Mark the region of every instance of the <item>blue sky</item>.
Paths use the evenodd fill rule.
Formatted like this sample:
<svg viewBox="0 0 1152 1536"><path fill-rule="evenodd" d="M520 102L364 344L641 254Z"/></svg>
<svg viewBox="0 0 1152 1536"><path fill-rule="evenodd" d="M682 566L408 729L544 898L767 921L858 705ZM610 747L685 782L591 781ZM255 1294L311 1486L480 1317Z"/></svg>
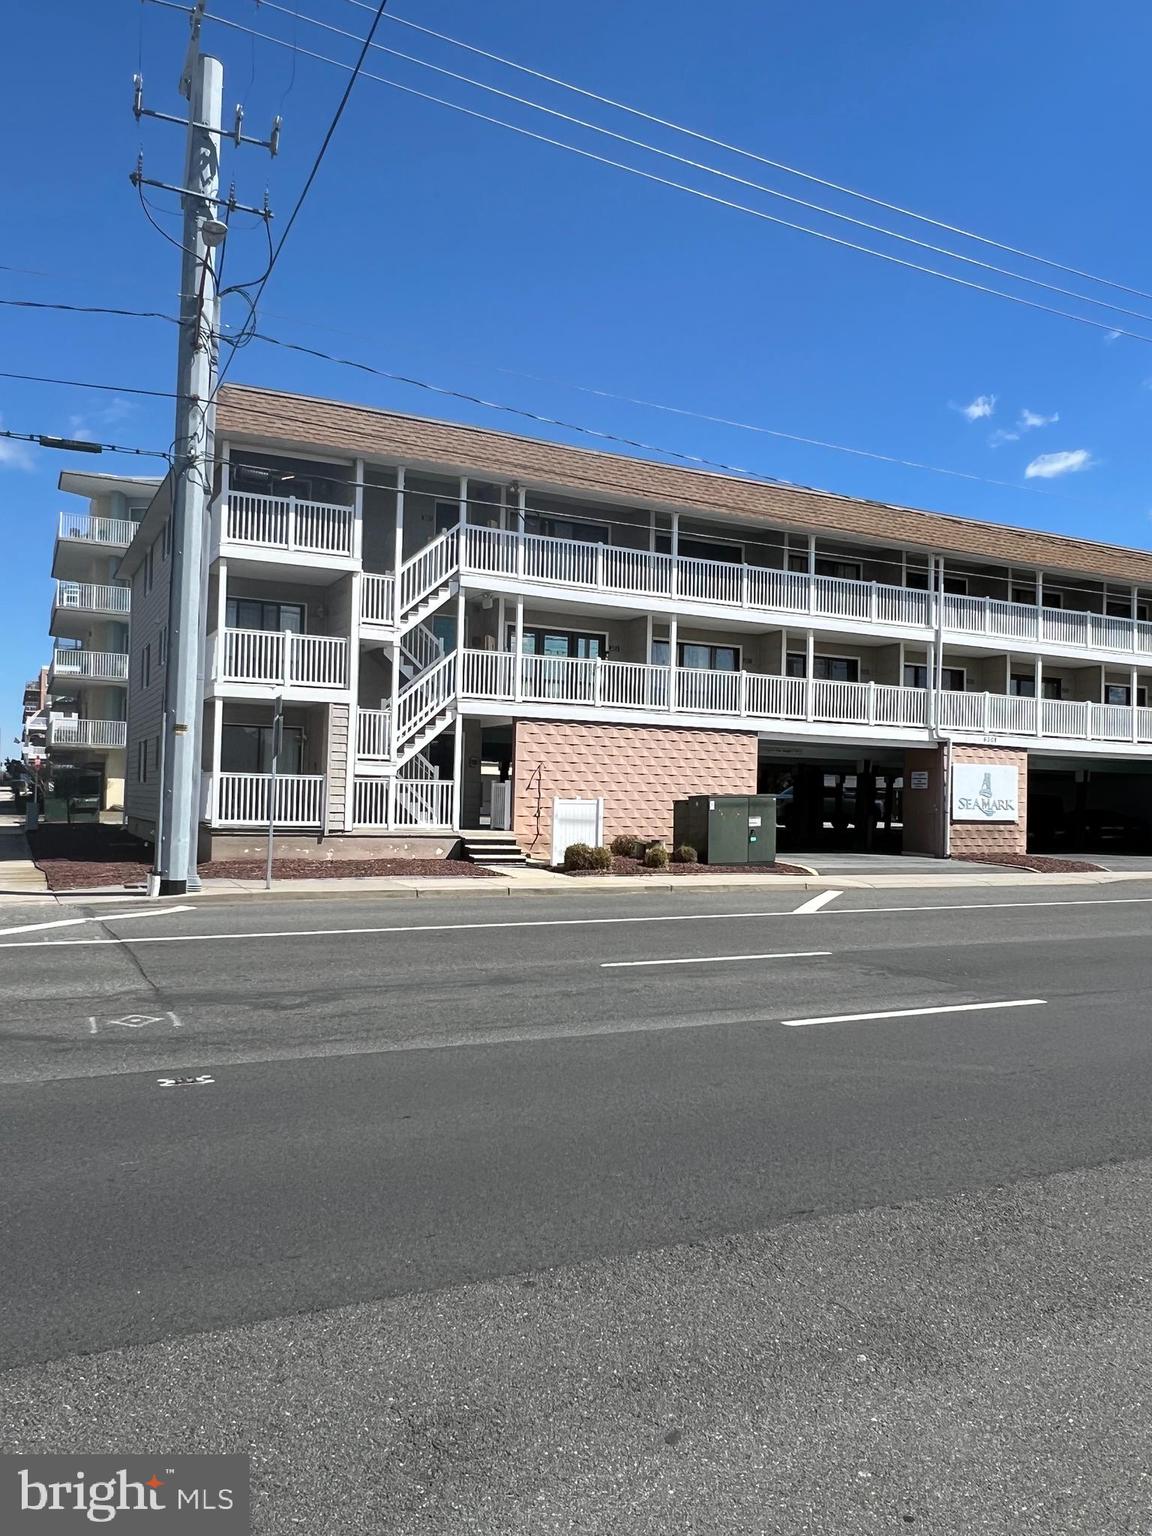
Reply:
<svg viewBox="0 0 1152 1536"><path fill-rule="evenodd" d="M1152 528L1152 348L831 246L362 80L263 300L262 327L273 334L549 415L785 478L849 493L1144 546ZM1093 12L1070 0L975 0L960 9L899 0L868 8L853 0L798 6L742 0L707 9L678 0L588 0L576 10L524 0L391 0L396 13L790 164L1091 272L1152 291L1144 147L1152 11L1130 0ZM131 76L141 59L148 104L175 113L185 18L134 0L46 0L5 17L10 70L6 91L8 221L1 262L0 296L174 310L179 254L147 225L127 177L142 143L148 175L179 178L180 130L131 118ZM242 198L288 212L347 77L344 72L211 24L206 45L225 60L225 103L243 100L251 133L283 111L283 154L229 151L224 169ZM62 467L142 472L144 461L26 451L0 442L0 498L6 530L5 641L0 654L0 729L16 733L21 684L48 655L49 562ZM166 390L174 379L173 329L158 322L0 309L2 369ZM2 425L164 448L172 437L171 402L0 379ZM893 217L586 102L385 22L378 40L775 187L884 223ZM232 378L531 432L529 424L254 343L236 357ZM376 54L370 68L578 144L853 238L847 227L607 142ZM999 486L899 467L580 393L576 383L1008 482ZM350 61L354 45L250 0L210 0L213 12ZM241 221L229 239L226 280L260 274L264 236ZM302 11L353 31L370 18L346 0L299 0ZM948 263L948 270L1108 321L1108 312ZM1115 322L1152 337L1152 301L1088 285L1087 291L1151 316ZM965 251L1075 289L1085 282L966 244ZM855 238L933 265L940 260L861 233ZM946 245L941 233L900 220L898 229Z"/></svg>

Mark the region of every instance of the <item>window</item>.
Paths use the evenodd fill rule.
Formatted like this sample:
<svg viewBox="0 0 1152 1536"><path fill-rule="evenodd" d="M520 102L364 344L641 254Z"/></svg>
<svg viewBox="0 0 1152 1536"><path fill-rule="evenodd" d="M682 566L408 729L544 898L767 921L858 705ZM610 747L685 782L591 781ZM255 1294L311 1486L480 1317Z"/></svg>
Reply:
<svg viewBox="0 0 1152 1536"><path fill-rule="evenodd" d="M720 543L682 536L677 540L678 557L699 559L727 563L742 563L744 559L744 546L732 543ZM671 552L671 534L658 534L655 541L657 552L668 554Z"/></svg>
<svg viewBox="0 0 1152 1536"><path fill-rule="evenodd" d="M859 661L855 658L816 655L814 659L814 679L819 680L847 682L857 682L859 678ZM801 678L806 676L806 660L804 652L788 653L786 663L786 676Z"/></svg>
<svg viewBox="0 0 1152 1536"><path fill-rule="evenodd" d="M244 598L228 598L226 606L226 625L230 628L254 629L279 632L287 630L296 633L304 633L304 605L297 603L284 603Z"/></svg>
<svg viewBox="0 0 1152 1536"><path fill-rule="evenodd" d="M1110 616L1126 618L1132 617L1133 610L1130 600L1126 598L1107 598L1106 613ZM1136 607L1135 612L1136 619L1141 622L1148 622L1149 608L1145 602L1139 602Z"/></svg>
<svg viewBox="0 0 1152 1536"><path fill-rule="evenodd" d="M862 568L860 562L821 557L817 557L815 564L815 575L850 580L860 580ZM788 557L788 569L793 572L807 573L809 567L808 556L802 552L791 552Z"/></svg>
<svg viewBox="0 0 1152 1536"><path fill-rule="evenodd" d="M946 594L955 595L967 595L968 589L968 579L963 576L945 574L943 580L943 589ZM929 587L928 573L920 571L907 571L904 585L908 589L927 591Z"/></svg>
<svg viewBox="0 0 1152 1536"><path fill-rule="evenodd" d="M525 518L525 532L549 537L593 543L611 543L610 530L606 524L585 522L538 512L527 512Z"/></svg>
<svg viewBox="0 0 1152 1536"><path fill-rule="evenodd" d="M731 672L740 670L740 647L724 645L714 645L691 642L678 643L678 665L687 669L717 670ZM667 665L669 661L669 640L654 640L652 646L652 663L659 665Z"/></svg>
<svg viewBox="0 0 1152 1536"><path fill-rule="evenodd" d="M144 688L149 687L151 682L151 645L147 644L143 648L141 656L141 683Z"/></svg>
<svg viewBox="0 0 1152 1536"><path fill-rule="evenodd" d="M1035 607L1037 600L1036 586L1013 586L1012 591L1012 602ZM1062 597L1060 593L1045 591L1043 595L1043 607L1059 609L1063 607Z"/></svg>
<svg viewBox="0 0 1152 1536"><path fill-rule="evenodd" d="M157 659L158 665L162 668L166 666L167 652L167 630L166 626L162 626L158 631L157 648Z"/></svg>
<svg viewBox="0 0 1152 1536"><path fill-rule="evenodd" d="M562 631L557 628L534 626L524 626L522 652L526 655L534 655L591 659L604 656L607 651L607 636L602 633L573 631ZM507 648L512 651L515 646L515 625L509 625L508 630Z"/></svg>
<svg viewBox="0 0 1152 1536"><path fill-rule="evenodd" d="M903 683L905 687L923 689L930 687L930 670L927 664L906 664L903 669ZM966 681L965 668L943 667L941 687L946 691L965 691Z"/></svg>
<svg viewBox="0 0 1152 1536"><path fill-rule="evenodd" d="M141 783L147 782L148 774L148 746L147 739L143 739L137 742L137 756L136 773L137 781Z"/></svg>
<svg viewBox="0 0 1152 1536"><path fill-rule="evenodd" d="M223 724L221 735L221 772L270 773L272 768L272 741L273 729L271 725ZM297 774L302 771L303 753L303 732L301 728L285 726L282 745L277 765L278 773Z"/></svg>
<svg viewBox="0 0 1152 1536"><path fill-rule="evenodd" d="M146 595L151 592L154 582L154 569L155 541L146 552L144 564L144 590Z"/></svg>
<svg viewBox="0 0 1152 1536"><path fill-rule="evenodd" d="M1131 690L1130 685L1106 684L1104 690L1104 703L1110 705L1128 706L1131 701ZM1137 705L1142 708L1146 706L1147 689L1143 687L1137 687Z"/></svg>
<svg viewBox="0 0 1152 1536"><path fill-rule="evenodd" d="M161 536L161 557L163 561L167 561L170 555L171 549L171 539L172 527L171 518L168 518L163 525Z"/></svg>
<svg viewBox="0 0 1152 1536"><path fill-rule="evenodd" d="M1009 683L1009 693L1014 696L1035 698L1035 678L1033 673L1012 674ZM1058 678L1042 678L1042 698L1059 700L1062 696L1062 681Z"/></svg>

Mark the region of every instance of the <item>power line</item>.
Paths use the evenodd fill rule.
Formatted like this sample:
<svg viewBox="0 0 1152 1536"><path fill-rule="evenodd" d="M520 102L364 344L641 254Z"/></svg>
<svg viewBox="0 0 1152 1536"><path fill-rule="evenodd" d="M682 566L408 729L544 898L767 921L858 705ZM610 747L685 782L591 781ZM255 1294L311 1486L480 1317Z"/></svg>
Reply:
<svg viewBox="0 0 1152 1536"><path fill-rule="evenodd" d="M251 297L251 321L254 326L257 306L322 164L330 144L343 115L384 11L389 0L379 0L369 31L363 42L359 56L351 71L350 77L292 210L271 254L265 271L256 284L256 292ZM215 398L236 354L236 345L219 373L211 398Z"/></svg>
<svg viewBox="0 0 1152 1536"><path fill-rule="evenodd" d="M140 387L14 372L0 371L0 378L26 382L32 382L103 391L119 394L171 399L182 398L172 391L142 388Z"/></svg>
<svg viewBox="0 0 1152 1536"><path fill-rule="evenodd" d="M1149 336L1012 293L868 247L654 173L574 145L360 68L358 74L408 95L444 107L474 119L507 129L518 135L560 149L584 159L612 167L649 182L687 193L713 204L746 213L755 218L799 232L962 287L996 297L1114 335L1151 343ZM220 16L207 16L207 20L236 31L252 33L278 46L289 47L282 39ZM353 67L316 51L298 47L300 55L346 70ZM150 0L164 8L186 11L186 7L169 0Z"/></svg>
<svg viewBox="0 0 1152 1536"><path fill-rule="evenodd" d="M505 90L465 74L435 64L415 55L374 42L372 49L416 65L453 80L673 162L853 226L1061 296L1084 302L1152 324L1152 315L1024 274L871 222L685 156ZM358 35L299 10L294 11L274 0L261 0L264 9L280 12L346 39L360 41Z"/></svg>
<svg viewBox="0 0 1152 1536"><path fill-rule="evenodd" d="M1025 259L1146 299L1152 299L1152 293L1055 260L915 211L774 159L546 73L390 12L387 20L602 104L724 150L880 208ZM363 9L371 9L363 0L347 0L350 4Z"/></svg>
<svg viewBox="0 0 1152 1536"><path fill-rule="evenodd" d="M64 447L81 452L95 452L108 451L122 454L155 458L171 462L171 455L167 452L92 440L69 440L45 433L26 433L0 428L0 438L56 448Z"/></svg>
<svg viewBox="0 0 1152 1536"><path fill-rule="evenodd" d="M107 306L78 304L55 301L36 301L8 298L0 298L0 306L40 310L140 318L148 318L160 320L173 324L180 324L177 318L158 311L148 311Z"/></svg>

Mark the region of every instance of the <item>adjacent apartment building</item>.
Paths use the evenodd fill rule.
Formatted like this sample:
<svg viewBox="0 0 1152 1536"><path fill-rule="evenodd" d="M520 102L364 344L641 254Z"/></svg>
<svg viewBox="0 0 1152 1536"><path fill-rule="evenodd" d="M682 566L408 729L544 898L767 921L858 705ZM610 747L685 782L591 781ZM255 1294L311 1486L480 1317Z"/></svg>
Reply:
<svg viewBox="0 0 1152 1536"><path fill-rule="evenodd" d="M546 857L575 830L671 837L673 801L691 793L777 792L783 847L886 847L937 855L1068 847L1105 830L1137 846L1152 816L1152 620L1152 553L694 470L270 390L228 386L220 394L204 632L202 846L219 858L250 851L272 808L282 840L300 854L449 853L471 832L508 829L526 852ZM150 838L157 816L171 537L166 483L105 573L101 617L131 622L124 806L129 827ZM286 722L275 787L270 774L276 700ZM100 648L124 659L123 631Z"/></svg>
<svg viewBox="0 0 1152 1536"><path fill-rule="evenodd" d="M122 810L124 801L130 602L130 588L119 579L117 570L135 535L138 524L160 484L159 479L66 471L60 475L59 488L86 503L60 513L53 553L52 575L54 579L50 627L54 645L46 683L53 702L45 741L51 777L64 782L71 774L99 782L101 807L107 811Z"/></svg>

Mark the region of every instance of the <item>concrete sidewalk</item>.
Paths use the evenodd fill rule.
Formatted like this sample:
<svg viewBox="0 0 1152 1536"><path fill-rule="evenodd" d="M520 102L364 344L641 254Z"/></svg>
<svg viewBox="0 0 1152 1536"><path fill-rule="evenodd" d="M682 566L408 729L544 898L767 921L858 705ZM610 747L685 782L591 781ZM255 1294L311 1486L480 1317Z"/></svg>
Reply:
<svg viewBox="0 0 1152 1536"><path fill-rule="evenodd" d="M34 865L25 833L23 814L11 811L0 814L0 897L10 897L25 902L39 898L51 900L44 874Z"/></svg>

